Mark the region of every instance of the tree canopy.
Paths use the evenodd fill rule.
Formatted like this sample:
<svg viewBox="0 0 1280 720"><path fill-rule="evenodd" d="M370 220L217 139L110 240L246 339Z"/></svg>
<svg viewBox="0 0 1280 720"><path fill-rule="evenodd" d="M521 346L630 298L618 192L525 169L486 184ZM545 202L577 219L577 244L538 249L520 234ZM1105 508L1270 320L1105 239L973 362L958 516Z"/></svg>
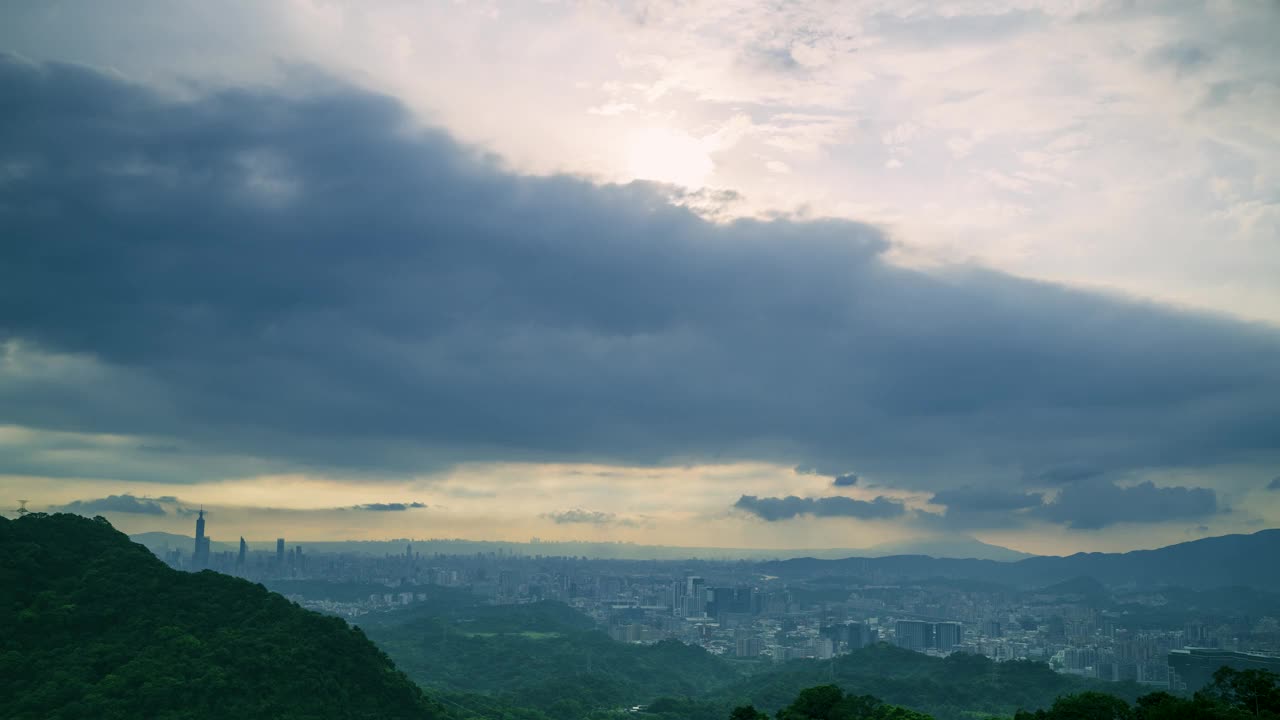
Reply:
<svg viewBox="0 0 1280 720"><path fill-rule="evenodd" d="M173 570L100 518L32 513L15 520L0 518L0 688L4 717L19 719L205 718L218 717L318 720L331 718L434 719L448 716L442 707L428 698L359 631L339 619L307 611L259 585L214 572L186 573Z"/></svg>

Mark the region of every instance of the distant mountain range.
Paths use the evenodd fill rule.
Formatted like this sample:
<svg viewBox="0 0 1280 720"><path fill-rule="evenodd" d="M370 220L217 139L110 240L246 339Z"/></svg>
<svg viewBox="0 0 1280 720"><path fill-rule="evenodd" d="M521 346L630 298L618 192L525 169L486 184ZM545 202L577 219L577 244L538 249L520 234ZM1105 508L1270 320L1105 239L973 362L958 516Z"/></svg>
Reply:
<svg viewBox="0 0 1280 720"><path fill-rule="evenodd" d="M129 535L129 539L146 547L158 556L163 556L164 552L176 549L189 553L194 549L194 538L182 535L164 532L146 532ZM238 543L232 543L211 541L210 546L211 552L218 552L238 550Z"/></svg>
<svg viewBox="0 0 1280 720"><path fill-rule="evenodd" d="M936 536L878 545L869 548L783 549L718 548L645 545L628 543L554 542L543 541L532 543L434 539L430 540L340 541L289 542L290 546L300 543L306 551L359 553L377 555L402 552L410 542L416 551L423 553L470 554L501 551L514 554L577 556L605 559L680 560L695 558L706 560L769 560L802 557L840 559L856 555L860 557L881 557L891 555L926 555L938 558L968 558L1010 562L1035 556L1030 554L982 542L970 536ZM194 545L194 537L164 532L145 532L129 536L133 541L145 546L161 557L167 551L179 549L189 553ZM237 551L239 542L221 542L211 541L212 552ZM275 541L247 541L251 550L275 550Z"/></svg>
<svg viewBox="0 0 1280 720"><path fill-rule="evenodd" d="M936 558L920 555L902 555L882 557L852 557L836 560L805 558L760 563L761 572L781 577L799 579L810 577L838 575L859 577L867 580L949 578L985 581L1023 588L1042 587L1083 577L1090 578L1109 586L1214 588L1232 586L1246 586L1269 590L1280 590L1280 575L1272 567L1280 557L1280 529L1270 529L1247 535L1228 535L1187 542L1152 550L1142 550L1123 553L1079 553L1064 557L1040 556L1009 562L975 559Z"/></svg>
<svg viewBox="0 0 1280 720"><path fill-rule="evenodd" d="M961 536L938 537L878 545L867 549L779 550L653 546L624 543L553 542L523 543L446 540L335 541L299 543L308 551L380 554L402 552L409 541L416 552L467 554L498 551L528 555L565 555L612 559L663 560L757 560L762 573L795 579L835 575L887 580L940 578L974 580L1025 589L1038 588L1089 577L1109 587L1151 587L1174 586L1198 589L1243 586L1280 592L1280 575L1268 569L1280 556L1280 528L1247 535L1229 535L1197 540L1156 549L1117 553L1079 553L1065 557L1035 556ZM160 555L175 548L190 553L194 540L190 536L150 531L129 537ZM237 543L212 542L213 552L237 550ZM256 541L249 544L255 550L274 550L274 541Z"/></svg>
<svg viewBox="0 0 1280 720"><path fill-rule="evenodd" d="M1037 556L1035 555L980 541L970 536L939 536L889 543L878 544L858 554L868 557L882 557L900 555L923 555L935 558L976 559L1004 562L1012 562Z"/></svg>

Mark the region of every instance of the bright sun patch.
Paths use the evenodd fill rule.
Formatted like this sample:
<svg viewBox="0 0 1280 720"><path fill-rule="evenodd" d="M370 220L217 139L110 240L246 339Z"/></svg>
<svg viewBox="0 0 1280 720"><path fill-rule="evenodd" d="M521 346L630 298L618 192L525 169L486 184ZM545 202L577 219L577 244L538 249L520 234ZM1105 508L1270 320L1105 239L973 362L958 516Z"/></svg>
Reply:
<svg viewBox="0 0 1280 720"><path fill-rule="evenodd" d="M714 165L705 146L704 142L683 132L662 128L650 128L630 134L627 144L626 171L632 178L670 183L695 188L705 185L708 178L714 170Z"/></svg>

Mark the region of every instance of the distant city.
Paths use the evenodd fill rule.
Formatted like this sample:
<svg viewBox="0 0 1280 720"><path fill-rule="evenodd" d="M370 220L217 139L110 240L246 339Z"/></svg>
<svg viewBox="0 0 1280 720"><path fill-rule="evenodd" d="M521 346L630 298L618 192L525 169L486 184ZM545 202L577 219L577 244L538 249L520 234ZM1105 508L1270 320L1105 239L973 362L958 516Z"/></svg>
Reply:
<svg viewBox="0 0 1280 720"><path fill-rule="evenodd" d="M1220 612L1168 611L1169 599L1157 592L1130 592L1116 602L1101 602L1105 589L1082 579L1028 592L958 580L896 581L874 577L821 577L799 582L762 573L758 562L702 560L624 560L533 554L503 549L472 553L421 553L408 541L401 553L310 550L279 537L271 550L251 550L243 537L235 550L212 552L203 509L196 518L194 545L184 547L150 544L152 550L173 568L191 571L213 570L267 584L306 608L352 620L371 613L394 612L424 600L430 585L464 589L496 605L555 600L583 611L619 642L648 644L672 638L719 655L777 663L799 658L829 659L882 641L935 657L959 653L983 655L998 662L1022 660L1045 661L1058 672L1110 681L1132 681L1158 689L1193 691L1206 684L1219 666L1280 672L1280 624L1275 616L1225 617ZM357 598L328 590L356 583L379 588Z"/></svg>

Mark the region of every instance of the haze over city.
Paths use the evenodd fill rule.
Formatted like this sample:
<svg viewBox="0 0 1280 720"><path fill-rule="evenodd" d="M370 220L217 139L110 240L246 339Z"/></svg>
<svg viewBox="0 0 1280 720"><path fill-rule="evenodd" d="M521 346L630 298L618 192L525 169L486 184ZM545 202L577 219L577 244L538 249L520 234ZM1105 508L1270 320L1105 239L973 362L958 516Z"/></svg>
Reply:
<svg viewBox="0 0 1280 720"><path fill-rule="evenodd" d="M298 2L68 2L8 2L0 12L0 494L3 506L104 516L123 531L190 533L201 506L216 540L436 538L611 541L690 547L822 550L963 537L1035 554L1131 550L1280 526L1280 18L1275 3L950 2L765 4L726 2L362 3Z"/></svg>

